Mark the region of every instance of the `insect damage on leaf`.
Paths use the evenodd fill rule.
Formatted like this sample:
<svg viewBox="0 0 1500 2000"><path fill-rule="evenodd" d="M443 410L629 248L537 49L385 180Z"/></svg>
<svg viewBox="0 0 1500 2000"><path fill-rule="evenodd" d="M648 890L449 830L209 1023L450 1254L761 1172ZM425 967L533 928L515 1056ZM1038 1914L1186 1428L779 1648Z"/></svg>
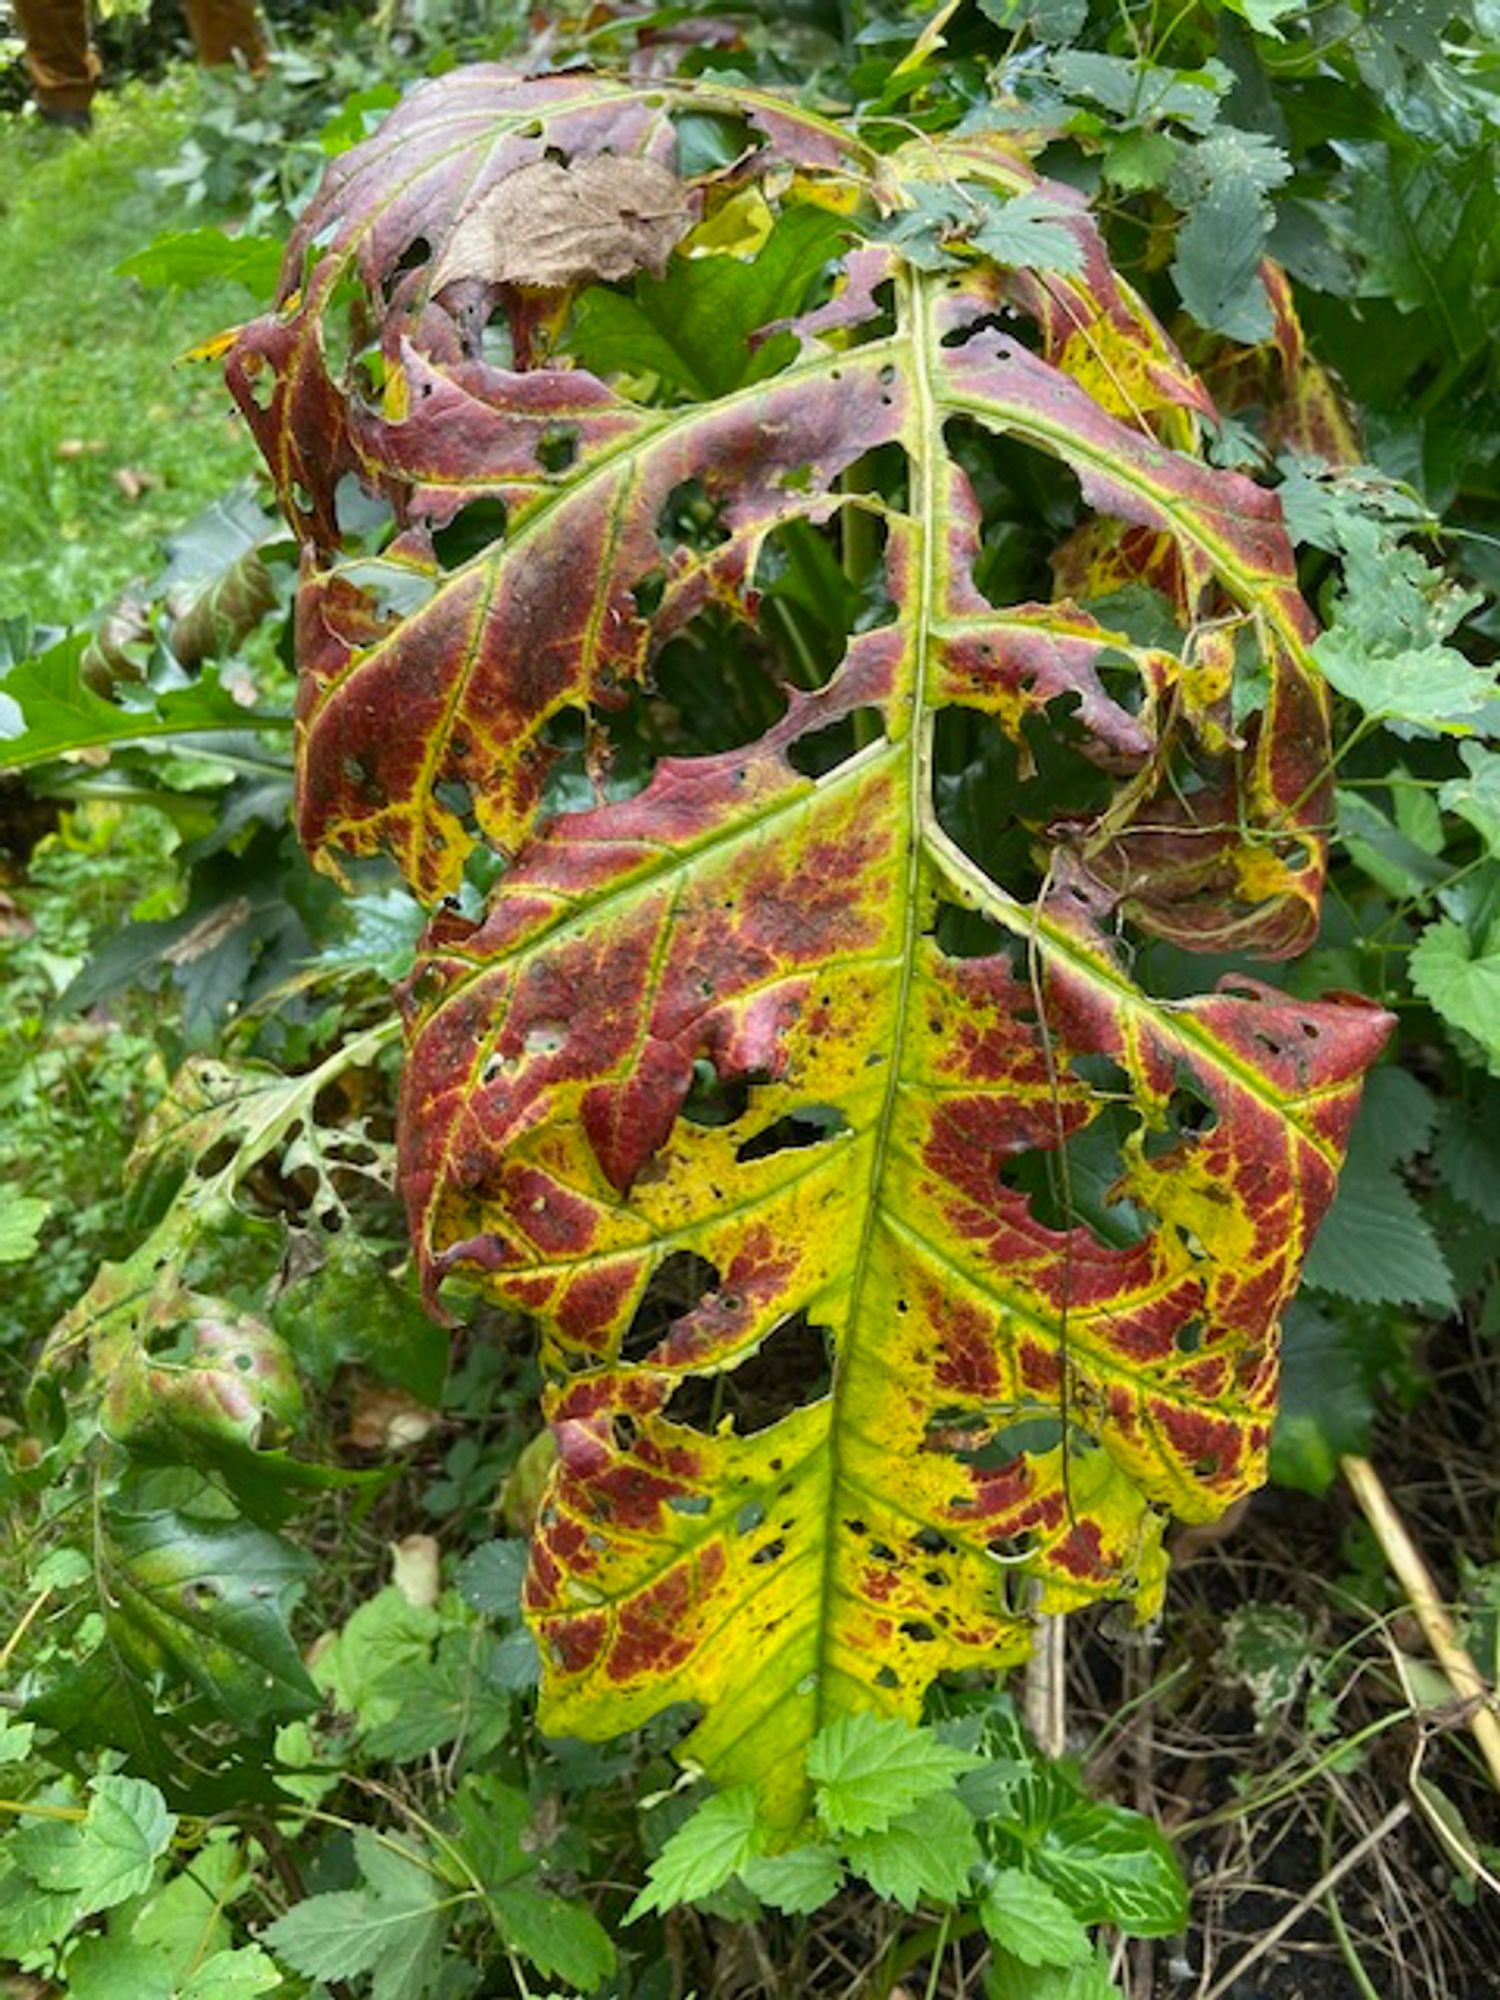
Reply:
<svg viewBox="0 0 1500 2000"><path fill-rule="evenodd" d="M324 867L383 850L437 913L406 989L401 1180L429 1298L456 1275L541 1322L558 1459L539 1513L525 1602L544 1657L543 1726L598 1738L684 1701L702 1710L686 1749L720 1785L750 1784L773 1824L807 1811L806 1745L846 1711L915 1716L936 1673L1022 1659L1033 1615L1111 1596L1159 1600L1166 1518L1208 1519L1262 1478L1275 1396L1279 1318L1333 1189L1362 1076L1389 1024L1363 1002L1304 1002L1240 977L1195 1000L1155 1001L1133 977L1130 931L1199 949L1293 953L1315 929L1328 811L1326 705L1275 496L1198 455L1206 391L1109 264L1085 207L997 141L921 141L878 159L855 137L767 97L570 75L527 83L477 69L424 86L335 170L291 249L282 310L244 330L228 369L303 540L300 830ZM494 276L438 292L463 221L547 158L573 174L676 160L675 115L692 108L745 120L746 152L685 195L709 210L750 182L783 214L822 203L850 222L821 275L805 267L763 331L786 349L774 373L710 397L566 366L567 297L544 308ZM1046 269L1011 266L975 232L914 264L887 221L947 183L1047 209ZM992 599L995 488L1010 477L1048 480L1075 521L1050 595ZM658 690L684 649L703 666L739 646L762 706L724 745L685 738ZM767 667L768 604L795 594L798 562L839 580L800 601L840 624L823 669L809 640L790 671ZM394 518L381 558L340 546L340 481L351 472ZM504 857L484 909L456 901L470 853ZM352 290L365 349L336 380L327 359ZM649 779L626 769L640 714L659 717Z"/></svg>

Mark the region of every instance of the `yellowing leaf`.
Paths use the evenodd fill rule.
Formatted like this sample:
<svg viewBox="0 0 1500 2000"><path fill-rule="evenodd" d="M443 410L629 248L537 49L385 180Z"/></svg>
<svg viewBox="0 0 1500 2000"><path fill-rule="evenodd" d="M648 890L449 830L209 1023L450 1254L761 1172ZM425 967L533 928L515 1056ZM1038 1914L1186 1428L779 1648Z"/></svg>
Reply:
<svg viewBox="0 0 1500 2000"><path fill-rule="evenodd" d="M1332 1190L1363 1073L1389 1023L1364 1003L1304 1003L1242 978L1194 1000L1156 1001L1132 977L1128 927L1201 949L1295 952L1315 929L1328 807L1326 701L1275 495L1194 455L1204 389L1114 273L1081 201L993 142L928 140L877 158L854 135L773 99L658 79L647 89L574 74L516 84L476 70L421 87L338 170L291 247L325 246L301 310L247 328L229 371L304 541L299 826L322 865L383 850L438 914L407 986L400 1176L429 1297L454 1275L541 1322L556 1459L538 1513L525 1603L543 1655L543 1727L598 1738L682 1703L702 1711L685 1751L783 1838L809 1811L808 1746L852 1715L915 1718L935 1674L1022 1659L1035 1615L1109 1596L1159 1601L1167 1518L1208 1519L1262 1478L1275 1396L1279 1318ZM463 218L549 146L563 162L675 158L674 109L742 115L754 137L742 177L774 208L792 177L839 171L871 230L938 183L955 242L829 239L832 289L810 312L784 307L765 380L682 370L657 402L542 352L569 304L507 307L516 368L495 369L464 346L468 312L438 281ZM770 711L723 751L662 755L642 788L610 767L611 717L650 706L655 673L697 619L754 620L770 558L819 549L875 531L879 597L829 653L762 687ZM1074 558L1113 591L1157 587L1168 631L1145 643L1070 599L992 603L975 452L1002 451L1076 481L1086 521ZM345 286L385 314L411 388L400 423L327 374L322 329ZM1048 215L1049 271L991 258L963 218L1029 194ZM402 533L381 565L341 556L335 492L348 472L395 504ZM1066 767L1089 804L1067 811L1024 805L1038 760ZM960 811L948 752L957 724L990 747ZM866 1869L904 1899L930 1888L898 1840ZM585 738L580 792L548 791L548 767L570 727ZM505 857L481 910L464 881L476 847ZM1247 717L1232 710L1240 649L1254 653L1259 699ZM954 1836L943 1894L967 1868Z"/></svg>

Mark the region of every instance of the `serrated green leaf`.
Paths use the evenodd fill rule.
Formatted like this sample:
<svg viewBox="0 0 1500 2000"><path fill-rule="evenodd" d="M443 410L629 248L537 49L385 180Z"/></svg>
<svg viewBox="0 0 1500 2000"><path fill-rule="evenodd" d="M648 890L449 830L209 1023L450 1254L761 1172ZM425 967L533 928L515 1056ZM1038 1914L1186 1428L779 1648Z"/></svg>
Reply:
<svg viewBox="0 0 1500 2000"><path fill-rule="evenodd" d="M1093 1955L1088 1932L1054 1890L1019 1868L999 1869L986 1884L979 1903L980 1919L989 1938L1030 1966L1083 1964Z"/></svg>
<svg viewBox="0 0 1500 2000"><path fill-rule="evenodd" d="M1451 812L1463 819L1479 833L1486 848L1492 853L1500 853L1500 753L1470 741L1459 746L1459 754L1466 767L1465 776L1447 781L1438 792L1437 802L1443 811Z"/></svg>
<svg viewBox="0 0 1500 2000"><path fill-rule="evenodd" d="M1312 656L1333 688L1362 708L1371 719L1398 722L1428 734L1468 733L1494 699L1496 691L1493 677L1447 646L1435 645L1400 654L1376 654L1357 638L1336 624L1315 643Z"/></svg>
<svg viewBox="0 0 1500 2000"><path fill-rule="evenodd" d="M445 1886L414 1856L397 1850L364 1827L354 1834L355 1855L382 1918L388 1921L383 1947L374 1969L372 2000L419 2000L439 1974L439 1954L447 1926L446 1907L449 1900Z"/></svg>
<svg viewBox="0 0 1500 2000"><path fill-rule="evenodd" d="M1432 1093L1410 1072L1392 1063L1372 1071L1368 1076L1350 1140L1350 1150L1390 1166L1409 1161L1427 1148L1440 1108Z"/></svg>
<svg viewBox="0 0 1500 2000"><path fill-rule="evenodd" d="M919 1802L947 1791L959 1774L977 1767L982 1760L900 1720L861 1712L840 1717L811 1740L806 1771L815 1784L818 1819L834 1835L856 1835L885 1828Z"/></svg>
<svg viewBox="0 0 1500 2000"><path fill-rule="evenodd" d="M129 1922L131 1941L146 1947L162 1958L179 1981L187 1979L196 1965L229 1949L232 1929L224 1913L250 1881L236 1834L218 1833L201 1844L194 1853L191 1868L173 1874L146 1898Z"/></svg>
<svg viewBox="0 0 1500 2000"><path fill-rule="evenodd" d="M83 1938L70 1954L65 1964L66 1990L70 2000L173 2000L174 1988L170 1970L159 1955L134 1943L103 1935Z"/></svg>
<svg viewBox="0 0 1500 2000"><path fill-rule="evenodd" d="M445 1908L450 1893L413 1857L394 1850L365 1827L355 1834L356 1857L367 1886L364 1890L330 1892L305 1899L267 1928L262 1940L296 1970L317 1979L343 1979L363 1973L373 1974L373 2000L418 2000L439 1974L439 1953L446 1929Z"/></svg>
<svg viewBox="0 0 1500 2000"><path fill-rule="evenodd" d="M280 1987L283 1978L271 1959L257 1947L195 1952L192 1964L175 1978L168 1960L140 1943L102 1935L85 1938L68 1957L65 1970L69 2000L239 2000Z"/></svg>
<svg viewBox="0 0 1500 2000"><path fill-rule="evenodd" d="M526 1794L488 1774L470 1774L463 1779L452 1802L460 1833L454 1843L465 1865L487 1890L494 1890L536 1870L539 1856L521 1845L533 1817ZM460 1872L452 1877L461 1882L469 1878Z"/></svg>
<svg viewBox="0 0 1500 2000"><path fill-rule="evenodd" d="M1288 17L1301 14L1307 0L1224 0L1230 11L1240 16L1255 33L1265 35L1279 41L1285 39L1279 24Z"/></svg>
<svg viewBox="0 0 1500 2000"><path fill-rule="evenodd" d="M92 1780L87 1812L82 1822L23 1825L12 1837L11 1849L20 1866L46 1891L74 1895L80 1914L103 1911L144 1892L154 1879L156 1861L169 1844L177 1822L156 1787L145 1780L109 1774Z"/></svg>
<svg viewBox="0 0 1500 2000"><path fill-rule="evenodd" d="M711 1796L668 1840L649 1868L647 1884L635 1899L625 1921L632 1922L652 1910L661 1911L712 1893L730 1880L755 1854L759 1837L755 1792L750 1786L739 1786Z"/></svg>
<svg viewBox="0 0 1500 2000"><path fill-rule="evenodd" d="M87 1911L101 1911L143 1893L153 1881L156 1861L169 1845L177 1823L157 1788L145 1780L111 1774L91 1780L89 1808L82 1824L78 1871L71 1885L78 1890Z"/></svg>
<svg viewBox="0 0 1500 2000"><path fill-rule="evenodd" d="M1108 142L1103 159L1103 172L1107 181L1126 192L1137 192L1150 188L1163 188L1167 185L1178 157L1180 142L1161 131L1130 131L1118 135Z"/></svg>
<svg viewBox="0 0 1500 2000"><path fill-rule="evenodd" d="M1408 973L1414 989L1448 1022L1473 1038L1487 1054L1500 1057L1500 950L1476 945L1463 925L1446 918L1424 929L1408 959Z"/></svg>
<svg viewBox="0 0 1500 2000"><path fill-rule="evenodd" d="M1338 1191L1314 1241L1304 1267L1304 1284L1357 1302L1426 1305L1454 1311L1457 1303L1451 1276L1436 1237L1415 1200L1392 1168L1355 1152L1348 1161Z"/></svg>
<svg viewBox="0 0 1500 2000"><path fill-rule="evenodd" d="M471 1682L465 1671L446 1672L435 1663L420 1670L399 1671L382 1680L378 1691L382 1704L390 1704L395 1711L369 1726L362 1740L363 1751L373 1760L398 1764L411 1763L455 1741L462 1734L471 1712Z"/></svg>
<svg viewBox="0 0 1500 2000"><path fill-rule="evenodd" d="M32 1753L35 1730L33 1723L15 1722L3 1717L0 1721L0 1766L18 1763L27 1759Z"/></svg>
<svg viewBox="0 0 1500 2000"><path fill-rule="evenodd" d="M844 1869L838 1851L830 1846L814 1844L797 1847L778 1855L755 1857L740 1870L740 1878L761 1902L785 1914L802 1915L821 1909L843 1885Z"/></svg>
<svg viewBox="0 0 1500 2000"><path fill-rule="evenodd" d="M1077 274L1083 268L1083 247L1075 233L1076 213L1036 190L1010 195L990 187L959 182L928 185L919 181L908 189L911 205L880 227L883 238L898 246L907 260L926 270L939 270L956 261L958 250L968 247L1008 266Z"/></svg>
<svg viewBox="0 0 1500 2000"><path fill-rule="evenodd" d="M1088 0L978 0L979 13L1009 34L1026 27L1040 41L1061 44L1072 42L1080 33L1088 17Z"/></svg>
<svg viewBox="0 0 1500 2000"><path fill-rule="evenodd" d="M1271 1474L1278 1484L1321 1496L1338 1476L1340 1458L1347 1453L1362 1454L1369 1449L1375 1412L1375 1399L1362 1369L1358 1335L1340 1321L1320 1312L1303 1299L1290 1306L1283 1323L1282 1394L1271 1446Z"/></svg>
<svg viewBox="0 0 1500 2000"><path fill-rule="evenodd" d="M177 1990L177 2000L239 2000L239 1996L257 1994L275 1989L283 1983L280 1973L266 1954L255 1947L218 1952L205 1959Z"/></svg>
<svg viewBox="0 0 1500 2000"><path fill-rule="evenodd" d="M23 1965L35 1962L40 1955L67 1936L78 1913L78 1899L72 1892L43 1890L23 1869L14 1866L0 1870L0 1959Z"/></svg>
<svg viewBox="0 0 1500 2000"><path fill-rule="evenodd" d="M948 1791L926 1799L917 1809L879 1829L846 1836L841 1847L849 1868L862 1877L879 1894L910 1910L924 1897L952 1904L966 1896L971 1871L983 1858L973 1817L955 1795Z"/></svg>
<svg viewBox="0 0 1500 2000"><path fill-rule="evenodd" d="M1433 1148L1433 1163L1453 1196L1489 1223L1500 1225L1500 1104L1492 1085L1478 1105L1466 1107L1448 1101L1440 1109Z"/></svg>
<svg viewBox="0 0 1500 2000"><path fill-rule="evenodd" d="M495 1540L480 1545L465 1557L459 1568L456 1581L459 1592L471 1607L489 1617L511 1619L518 1617L528 1558L527 1543L516 1540Z"/></svg>
<svg viewBox="0 0 1500 2000"><path fill-rule="evenodd" d="M996 1950L986 1977L985 2000L1120 2000L1120 1991L1110 1976L1108 1958L1101 1952L1091 1957L1088 1963L1069 1967L1031 1967L1018 1957L1003 1950Z"/></svg>
<svg viewBox="0 0 1500 2000"><path fill-rule="evenodd" d="M384 1692L384 1684L405 1673L419 1672L427 1666L442 1620L432 1607L412 1604L393 1584L377 1592L349 1616L336 1638L319 1653L313 1670L318 1686L330 1694L339 1708L367 1728L389 1719L395 1704Z"/></svg>
<svg viewBox="0 0 1500 2000"><path fill-rule="evenodd" d="M1170 118L1195 131L1206 132L1216 120L1220 101L1233 79L1223 65L1214 62L1197 71L1174 70L1129 58L1071 49L1052 55L1049 72L1065 94L1094 101L1125 121L1142 124Z"/></svg>
<svg viewBox="0 0 1500 2000"><path fill-rule="evenodd" d="M1500 252L1500 219L1493 197L1493 171L1480 148L1464 157L1422 144L1358 140L1344 144L1348 161L1347 198L1338 211L1342 236L1361 263L1361 289L1367 296L1388 297L1404 310L1420 310L1451 353L1466 358L1486 336L1489 326L1487 294Z"/></svg>
<svg viewBox="0 0 1500 2000"><path fill-rule="evenodd" d="M306 1898L261 1932L262 1940L294 1970L314 1979L348 1979L373 1970L389 1936L404 1919L383 1913L363 1891L335 1891Z"/></svg>
<svg viewBox="0 0 1500 2000"><path fill-rule="evenodd" d="M1075 219L1071 212L1035 190L1002 201L991 191L986 191L985 219L972 236L973 245L1000 264L1016 268L1059 272L1066 275L1078 275L1084 268L1083 247L1069 224Z"/></svg>
<svg viewBox="0 0 1500 2000"><path fill-rule="evenodd" d="M1273 324L1270 304L1259 274L1271 214L1250 180L1225 180L1214 185L1197 200L1178 231L1171 272L1184 308L1201 327L1253 345L1270 338Z"/></svg>
<svg viewBox="0 0 1500 2000"><path fill-rule="evenodd" d="M607 1934L588 1908L523 1884L512 1884L491 1895L487 1900L502 1938L546 1975L566 1981L573 1988L586 1993L595 1991L615 1967L615 1950Z"/></svg>

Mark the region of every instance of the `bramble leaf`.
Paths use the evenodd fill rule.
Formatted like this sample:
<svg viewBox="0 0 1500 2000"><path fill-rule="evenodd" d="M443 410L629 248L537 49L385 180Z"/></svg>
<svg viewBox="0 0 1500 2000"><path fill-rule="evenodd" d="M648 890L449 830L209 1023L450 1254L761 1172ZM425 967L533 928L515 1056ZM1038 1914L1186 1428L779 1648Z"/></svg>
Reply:
<svg viewBox="0 0 1500 2000"><path fill-rule="evenodd" d="M263 1941L297 1971L320 1981L373 1974L373 2000L420 2000L439 1977L449 1893L416 1857L382 1842L367 1828L354 1834L356 1855L365 1886L358 1890L321 1893L299 1902L261 1933Z"/></svg>
<svg viewBox="0 0 1500 2000"><path fill-rule="evenodd" d="M914 1720L935 1674L1022 1658L1034 1615L1110 1595L1158 1601L1166 1516L1207 1519L1264 1476L1280 1315L1333 1187L1359 1084L1389 1025L1367 1004L1302 1002L1241 978L1200 999L1160 1003L1134 983L1127 929L1210 951L1297 952L1315 932L1329 803L1326 701L1275 495L1199 455L1206 391L1109 263L1084 204L993 135L932 138L877 154L856 133L749 90L470 70L422 86L336 168L293 239L277 311L241 331L228 371L304 546L298 812L302 838L325 868L384 851L436 915L407 988L400 1176L428 1298L459 1279L541 1320L557 1462L541 1505L526 1599L544 1659L543 1726L597 1738L684 1702L703 1710L686 1750L719 1785L711 1857L668 1845L643 1907L717 1886L753 1855L753 1804L779 1838L808 1813L807 1746L855 1712ZM460 232L536 162L679 161L685 210L715 218L720 169L683 158L675 115L742 118L734 200L756 188L778 230L811 205L857 228L809 311L761 331L775 370L693 401L648 399L621 346L609 380L567 360L569 283L532 293L453 260ZM981 453L993 447L1058 498L1057 596L996 603ZM846 563L821 636L771 673L762 596L813 544ZM652 701L696 635L742 679L743 712L705 744ZM396 533L379 561L341 547L337 493L348 474L395 509ZM895 1806L852 1838L896 1894L929 1893ZM1229 72L1149 78L1140 117L1210 122ZM693 246L611 271L620 320ZM367 359L337 382L327 364L351 298ZM945 779L971 737L994 781L958 795ZM1084 91L1117 88L1110 58L1057 58ZM513 365L488 362L474 330L495 318ZM1160 607L1148 637L1120 609L1134 591ZM1018 203L1033 237L985 246Z"/></svg>
<svg viewBox="0 0 1500 2000"><path fill-rule="evenodd" d="M1355 1151L1348 1160L1337 1195L1304 1265L1304 1283L1347 1299L1372 1303L1407 1302L1451 1310L1457 1307L1452 1278L1429 1220L1397 1174L1389 1165Z"/></svg>
<svg viewBox="0 0 1500 2000"><path fill-rule="evenodd" d="M155 1786L144 1780L108 1774L92 1780L87 1813L79 1823L24 1823L10 1842L13 1857L43 1891L74 1896L78 1915L103 1911L142 1893L152 1884L156 1862L171 1840L176 1822Z"/></svg>
<svg viewBox="0 0 1500 2000"><path fill-rule="evenodd" d="M1463 925L1448 918L1427 926L1411 951L1407 966L1413 987L1452 1025L1474 1039L1489 1057L1500 1060L1500 930L1482 945L1477 945Z"/></svg>
<svg viewBox="0 0 1500 2000"><path fill-rule="evenodd" d="M797 1847L778 1855L754 1857L740 1868L740 1878L763 1903L785 1914L809 1914L825 1905L844 1883L844 1869L837 1850L824 1845L812 1844Z"/></svg>
<svg viewBox="0 0 1500 2000"><path fill-rule="evenodd" d="M978 1766L982 1760L896 1718L881 1718L866 1712L841 1716L821 1732L809 1746L806 1769L816 1788L818 1818L831 1834L855 1835L884 1829L918 1803L948 1790L954 1778Z"/></svg>
<svg viewBox="0 0 1500 2000"><path fill-rule="evenodd" d="M1073 1965L1085 1963L1093 1955L1087 1931L1057 1894L1045 1884L1018 1868L999 1869L986 1885L979 1903L980 1919L989 1938L1028 1965Z"/></svg>
<svg viewBox="0 0 1500 2000"><path fill-rule="evenodd" d="M1032 1967L1019 1957L997 1947L985 1979L985 2000L1121 2000L1120 1990L1110 1975L1108 1956L1101 1951L1082 1964L1064 1967L1052 1966Z"/></svg>
<svg viewBox="0 0 1500 2000"><path fill-rule="evenodd" d="M881 1895L910 1910L926 1895L946 1904L960 1901L968 1893L970 1872L983 1858L973 1818L965 1806L949 1792L930 1797L921 1806L886 1825L846 1836L841 1848L849 1867Z"/></svg>
<svg viewBox="0 0 1500 2000"><path fill-rule="evenodd" d="M632 1904L627 1921L707 1895L724 1885L753 1858L761 1841L754 1789L745 1785L712 1795L671 1835L649 1868L647 1884Z"/></svg>

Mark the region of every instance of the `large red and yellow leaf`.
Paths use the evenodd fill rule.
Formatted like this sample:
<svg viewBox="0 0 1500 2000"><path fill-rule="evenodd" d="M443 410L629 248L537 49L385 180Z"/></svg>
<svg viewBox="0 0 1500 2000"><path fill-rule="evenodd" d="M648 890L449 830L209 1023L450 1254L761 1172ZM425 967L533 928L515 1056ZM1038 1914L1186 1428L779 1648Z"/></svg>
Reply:
<svg viewBox="0 0 1500 2000"><path fill-rule="evenodd" d="M558 1462L539 1516L527 1602L544 1650L543 1724L598 1737L685 1701L703 1712L687 1748L718 1780L753 1782L774 1820L798 1820L808 1738L844 1708L915 1714L936 1673L1021 1659L1034 1614L1111 1596L1157 1601L1167 1518L1208 1519L1261 1479L1275 1397L1278 1321L1333 1187L1361 1078L1389 1024L1362 1002L1305 1003L1240 978L1197 1000L1154 1000L1132 975L1132 930L1203 948L1296 951L1316 924L1326 789L1325 701L1305 654L1311 632L1274 497L1193 450L1205 392L1109 266L1077 198L1050 191L1080 251L1066 275L997 267L964 241L926 270L881 239L880 220L935 178L1001 201L1038 185L1027 162L996 147L923 143L879 159L813 119L751 100L752 145L721 186L642 183L653 224L756 181L771 209L818 201L851 218L847 249L772 376L707 401L649 401L559 362L497 370L474 332L498 308L518 356L565 337L570 285L524 283L526 244L507 241L486 278L474 214L517 214L504 181L545 158L597 189L601 155L675 165L674 113L732 108L709 92L475 73L425 88L346 166L303 232L326 247L303 300L243 336L236 380L269 370L260 434L307 538L300 757L302 833L323 861L385 849L429 900L455 894L476 843L506 857L483 911L438 915L405 998L410 1044L401 1115L402 1181L428 1291L461 1277L541 1323ZM570 710L592 725L650 680L661 648L709 610L752 621L763 553L788 528L821 535L856 511L883 537L886 615L858 626L824 686L781 689L782 719L738 749L663 759L636 795L544 817L550 725ZM1100 599L993 604L981 586L987 530L973 440L1065 466L1090 514ZM334 382L320 344L337 296L360 286L383 374ZM397 533L379 557L339 553L337 478L351 473L394 506ZM1039 740L1103 786L1103 803L1048 814L1025 802ZM955 810L944 733L958 715L994 749L995 783ZM1109 621L1112 591L1156 578L1178 637L1146 643ZM481 501L507 508L503 532L451 561L441 537ZM691 489L714 532L685 540L670 529L673 498Z"/></svg>

